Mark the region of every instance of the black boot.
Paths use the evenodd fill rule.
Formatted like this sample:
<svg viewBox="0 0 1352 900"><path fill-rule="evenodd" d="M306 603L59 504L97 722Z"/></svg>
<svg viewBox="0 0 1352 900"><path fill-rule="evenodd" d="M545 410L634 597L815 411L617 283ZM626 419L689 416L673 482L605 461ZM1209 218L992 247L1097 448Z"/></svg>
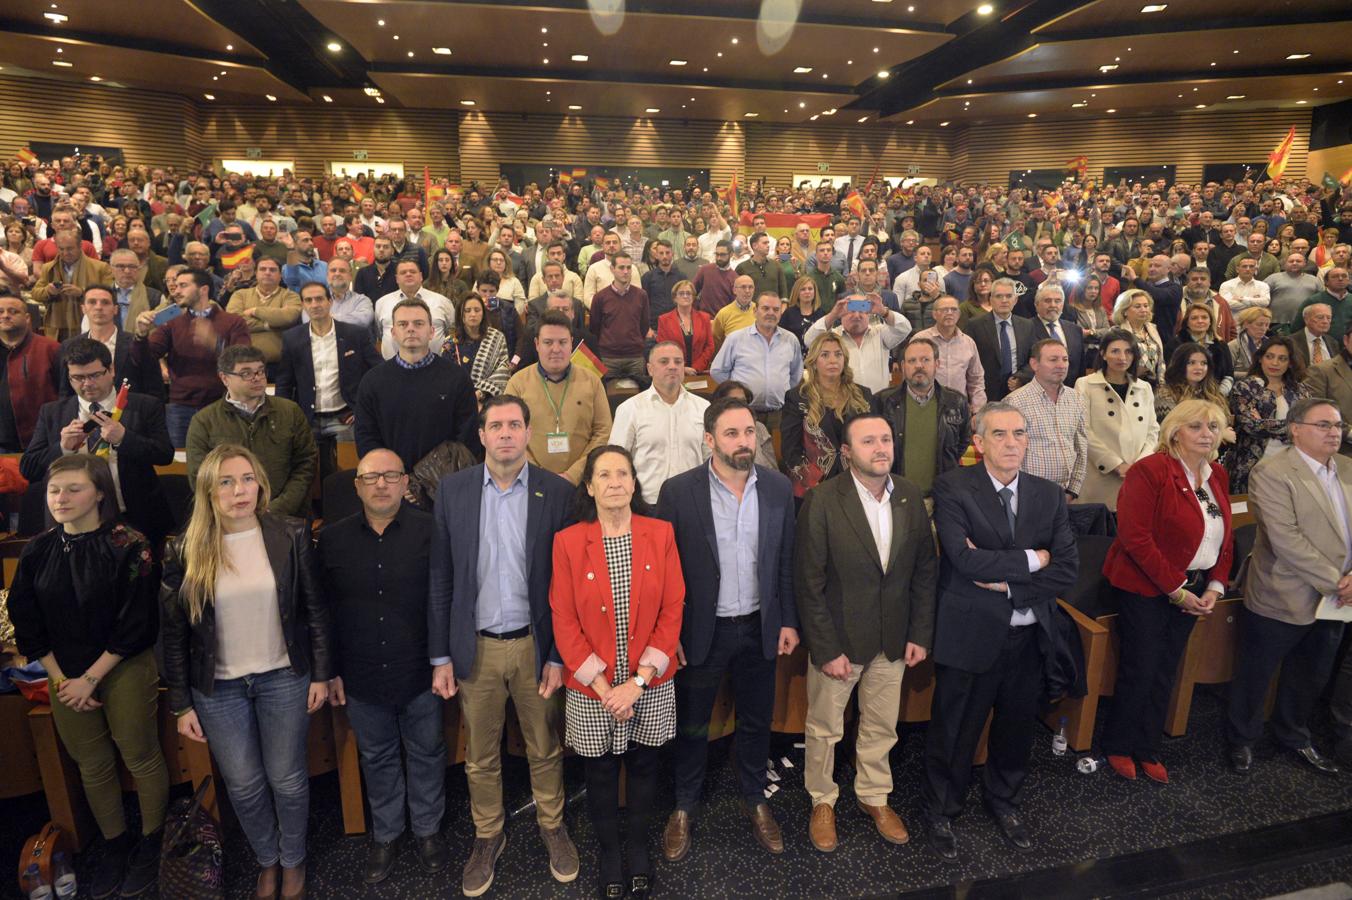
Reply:
<svg viewBox="0 0 1352 900"><path fill-rule="evenodd" d="M122 897L135 897L144 893L157 883L163 836L163 826L150 834L142 836L130 858L120 891Z"/></svg>
<svg viewBox="0 0 1352 900"><path fill-rule="evenodd" d="M90 896L95 900L100 900L117 895L120 891L133 845L134 838L130 833L126 832L115 838L105 841L101 857L92 874Z"/></svg>

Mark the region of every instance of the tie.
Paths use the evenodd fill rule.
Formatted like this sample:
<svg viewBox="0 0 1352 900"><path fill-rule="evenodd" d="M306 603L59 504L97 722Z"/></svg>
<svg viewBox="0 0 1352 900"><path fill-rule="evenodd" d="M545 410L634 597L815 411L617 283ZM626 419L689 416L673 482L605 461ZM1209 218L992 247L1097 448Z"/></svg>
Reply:
<svg viewBox="0 0 1352 900"><path fill-rule="evenodd" d="M857 239L852 237L849 240L845 270L847 273L851 271L854 252L855 242Z"/></svg>
<svg viewBox="0 0 1352 900"><path fill-rule="evenodd" d="M1009 331L1009 323L1007 319L998 323L1000 327L999 338L999 346L1001 357L1001 375L1009 377L1012 373L1012 358L1013 354Z"/></svg>
<svg viewBox="0 0 1352 900"><path fill-rule="evenodd" d="M96 427L87 435L87 448L90 453L94 453L101 439L100 434L100 428ZM91 422L94 415L102 411L100 404L96 402L91 402L89 409L91 417Z"/></svg>
<svg viewBox="0 0 1352 900"><path fill-rule="evenodd" d="M1007 487L1003 487L997 492L1005 512L1012 537L1015 531L1016 516L1012 506L1013 493L1011 489Z"/></svg>
<svg viewBox="0 0 1352 900"><path fill-rule="evenodd" d="M1064 343L1064 341L1057 329L1056 322L1052 320L1052 322L1047 323L1047 328L1050 338L1058 341Z"/></svg>
<svg viewBox="0 0 1352 900"><path fill-rule="evenodd" d="M1316 338L1313 343L1312 358L1312 362L1317 364L1324 360L1323 346L1323 342L1322 338Z"/></svg>

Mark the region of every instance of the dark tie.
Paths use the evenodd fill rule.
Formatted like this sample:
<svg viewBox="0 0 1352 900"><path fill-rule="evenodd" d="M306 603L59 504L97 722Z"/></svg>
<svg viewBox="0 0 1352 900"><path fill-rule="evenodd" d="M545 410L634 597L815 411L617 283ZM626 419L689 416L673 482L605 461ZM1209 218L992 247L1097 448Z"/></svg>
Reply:
<svg viewBox="0 0 1352 900"><path fill-rule="evenodd" d="M1050 338L1058 341L1064 343L1063 339L1057 330L1056 321L1047 322L1047 328Z"/></svg>
<svg viewBox="0 0 1352 900"><path fill-rule="evenodd" d="M846 273L851 272L856 238L852 237L849 240L845 269Z"/></svg>
<svg viewBox="0 0 1352 900"><path fill-rule="evenodd" d="M1009 332L1009 320L1001 320L999 324L999 346L1001 358L1000 369L1000 374L1007 377L1012 374L1012 347Z"/></svg>
<svg viewBox="0 0 1352 900"><path fill-rule="evenodd" d="M997 492L1005 512L1012 537L1015 531L1016 517L1012 505L1013 493L1011 489L1007 487L1003 487Z"/></svg>
<svg viewBox="0 0 1352 900"><path fill-rule="evenodd" d="M96 427L87 435L87 445L89 453L94 453L101 439L101 432L100 428ZM96 402L91 402L89 409L91 420L98 413L102 411L100 404Z"/></svg>

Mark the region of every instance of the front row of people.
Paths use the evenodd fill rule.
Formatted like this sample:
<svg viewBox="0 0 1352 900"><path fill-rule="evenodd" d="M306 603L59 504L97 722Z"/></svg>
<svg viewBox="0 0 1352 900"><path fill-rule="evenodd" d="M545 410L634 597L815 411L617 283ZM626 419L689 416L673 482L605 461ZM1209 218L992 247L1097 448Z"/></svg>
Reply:
<svg viewBox="0 0 1352 900"><path fill-rule="evenodd" d="M1059 694L1056 601L1077 579L1078 555L1061 486L1021 471L1029 441L1024 414L1006 403L986 404L972 422L981 465L947 471L934 479L932 527L920 489L894 473L893 426L874 412L849 417L840 430L844 472L808 491L795 521L793 488L783 474L754 464L758 426L746 402L721 398L703 415L710 460L665 482L651 518L629 452L611 444L589 452L578 488L529 463L530 407L507 395L484 402L478 426L487 461L444 478L433 517L400 503L409 479L399 455L378 449L362 458L355 481L363 512L325 526L314 549L305 524L269 513L267 471L249 450L225 443L208 452L196 477L193 517L159 564L147 540L119 521L112 471L99 455L69 454L51 463L47 501L56 527L28 544L8 599L21 653L43 661L51 677L56 728L75 759L109 851L92 878L93 896L133 895L153 883L169 779L156 743L154 641L162 637L165 680L180 734L209 743L259 868L256 897L304 897L308 807L307 718L327 703L345 706L358 742L374 826L364 876L370 884L387 878L409 826L420 866L435 873L450 863L440 832L445 805L442 698L458 697L467 742L466 769L476 836L461 878L466 897L487 893L507 841L499 751L508 699L522 727L542 842L555 880L574 881L582 867L565 824L559 713L567 745L584 758L588 814L600 848L595 872L602 897L649 896L655 880L646 837L657 808L658 749L675 738L676 804L661 838L662 855L673 863L688 855L699 816L712 702L725 672L736 687L737 786L753 837L769 853L784 852L784 837L764 795L777 656L808 648L805 784L812 798L809 839L823 853L836 849L834 757L850 695L859 690L854 799L886 841L905 844L910 833L888 802L904 671L932 656L935 683L922 786L929 843L942 858L955 859L974 755L986 721L991 720L981 799L1006 841L1024 851L1035 841L1019 805L1040 703ZM1158 739L1178 657L1197 618L1209 614L1226 585L1232 555L1226 475L1213 461L1224 418L1211 403L1187 399L1165 418L1159 451L1127 469L1119 515L1121 532L1104 572L1120 595L1123 667L1102 742L1118 774L1167 780ZM1254 468L1260 575L1250 575L1242 657L1228 716L1235 768L1250 771L1267 680L1285 660L1275 722L1278 740L1320 770L1334 769L1309 743L1309 711L1330 670L1341 627L1314 620L1314 604L1352 600L1349 474L1333 456L1342 422L1328 401L1302 401L1291 410L1293 447ZM137 781L143 837L127 836L116 769L119 754ZM1336 538L1294 526L1317 512L1329 518ZM627 815L618 809L623 766Z"/></svg>

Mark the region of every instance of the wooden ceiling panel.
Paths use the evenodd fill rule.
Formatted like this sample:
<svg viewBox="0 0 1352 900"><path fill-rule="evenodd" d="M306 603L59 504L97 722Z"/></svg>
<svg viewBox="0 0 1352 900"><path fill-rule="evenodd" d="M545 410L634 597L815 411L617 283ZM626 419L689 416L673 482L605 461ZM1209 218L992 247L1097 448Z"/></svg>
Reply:
<svg viewBox="0 0 1352 900"><path fill-rule="evenodd" d="M244 38L205 15L191 3L184 0L136 0L134 6L106 0L62 0L59 4L40 2L10 4L3 15L10 21L31 27L99 34L136 41L160 41L187 47L196 47L213 54L260 55L258 50ZM67 16L67 21L55 23L45 17L50 13Z"/></svg>
<svg viewBox="0 0 1352 900"><path fill-rule="evenodd" d="M1294 20L1342 15L1348 13L1348 0L1157 0L1166 4L1166 10L1147 14L1141 12L1142 8L1155 0L1098 0L1086 4L1038 29L1039 34L1047 35L1104 30L1149 28L1160 32L1191 31L1206 27L1209 22L1232 20L1251 20L1257 25L1276 25Z"/></svg>

